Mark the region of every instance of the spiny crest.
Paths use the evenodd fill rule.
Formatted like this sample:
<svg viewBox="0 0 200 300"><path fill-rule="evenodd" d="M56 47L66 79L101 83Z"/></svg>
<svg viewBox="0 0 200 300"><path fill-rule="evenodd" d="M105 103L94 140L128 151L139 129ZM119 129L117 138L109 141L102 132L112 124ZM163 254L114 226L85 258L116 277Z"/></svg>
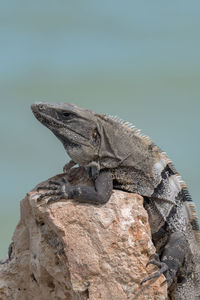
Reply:
<svg viewBox="0 0 200 300"><path fill-rule="evenodd" d="M187 189L186 183L184 182L181 176L177 173L176 176L178 179L178 181L183 189ZM189 193L188 192L188 194L189 194Z"/></svg>
<svg viewBox="0 0 200 300"><path fill-rule="evenodd" d="M190 194L187 188L186 183L184 188L183 186L182 192L183 191L184 196L187 202L192 202L192 199Z"/></svg>
<svg viewBox="0 0 200 300"><path fill-rule="evenodd" d="M184 194L186 201L184 202L187 208L188 214L189 222L192 228L194 235L200 249L200 230L199 225L197 212L195 204L192 201L191 195L189 193L186 186L186 188L183 188L182 190Z"/></svg>
<svg viewBox="0 0 200 300"><path fill-rule="evenodd" d="M190 214L189 215L190 219L189 220L191 226L194 233L195 239L197 240L199 248L200 248L200 230L198 221L198 217L196 208L195 204L191 202L187 202L187 204L189 211Z"/></svg>
<svg viewBox="0 0 200 300"><path fill-rule="evenodd" d="M152 143L151 139L146 135L144 135L142 134L140 129L136 128L133 124L127 121L125 121L117 116L107 115L105 115L107 118L120 124L126 129L131 130L131 132L132 132L136 135L142 137L142 138L150 143Z"/></svg>
<svg viewBox="0 0 200 300"><path fill-rule="evenodd" d="M107 115L106 116L106 117L122 125L123 125L128 128L132 130L135 130L136 129L134 125L129 122L125 121L117 116Z"/></svg>

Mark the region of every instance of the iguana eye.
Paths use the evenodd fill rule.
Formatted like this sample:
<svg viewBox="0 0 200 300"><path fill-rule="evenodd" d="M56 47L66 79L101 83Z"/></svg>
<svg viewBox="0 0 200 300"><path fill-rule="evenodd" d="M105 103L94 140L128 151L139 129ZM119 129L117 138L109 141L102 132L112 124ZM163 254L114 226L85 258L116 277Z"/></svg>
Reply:
<svg viewBox="0 0 200 300"><path fill-rule="evenodd" d="M71 114L67 112L64 112L61 114L65 117L69 117Z"/></svg>
<svg viewBox="0 0 200 300"><path fill-rule="evenodd" d="M68 120L70 120L75 117L75 114L74 114L70 112L65 111L61 112L60 116L61 115L63 119Z"/></svg>

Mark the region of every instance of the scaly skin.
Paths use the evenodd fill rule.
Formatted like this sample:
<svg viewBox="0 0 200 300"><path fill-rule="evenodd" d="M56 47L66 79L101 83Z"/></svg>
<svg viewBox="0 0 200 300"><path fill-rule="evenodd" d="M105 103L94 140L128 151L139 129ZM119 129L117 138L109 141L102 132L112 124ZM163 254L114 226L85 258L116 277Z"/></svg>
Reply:
<svg viewBox="0 0 200 300"><path fill-rule="evenodd" d="M149 264L157 265L160 269L155 273L144 279L141 283L164 274L168 283L171 299L192 300L200 299L200 262L199 239L199 228L194 206L185 184L180 178L178 173L165 153L160 150L149 138L140 134L138 130L134 128L129 124L109 116L97 114L89 110L79 108L73 104L63 103L59 104L41 103L32 104L32 111L38 120L52 131L63 144L72 161L65 168L65 172L76 164L85 168L95 184L93 187L77 185L73 186L67 180L55 181L50 181L48 185L38 188L48 190L40 195L39 202L48 197L48 202L58 201L60 199L74 199L81 202L88 202L94 204L102 204L108 201L114 188L136 193L144 197L144 206L148 213L153 241L157 251L156 255L150 259Z"/></svg>

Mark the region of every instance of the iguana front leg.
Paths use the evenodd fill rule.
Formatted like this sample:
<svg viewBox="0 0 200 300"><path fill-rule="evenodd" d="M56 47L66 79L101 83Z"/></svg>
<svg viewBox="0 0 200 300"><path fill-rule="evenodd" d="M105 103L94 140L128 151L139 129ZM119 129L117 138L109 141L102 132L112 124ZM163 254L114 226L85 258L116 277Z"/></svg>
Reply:
<svg viewBox="0 0 200 300"><path fill-rule="evenodd" d="M63 177L61 181L55 180L50 180L48 185L40 186L39 185L38 190L43 189L49 190L39 196L38 201L40 201L46 197L50 197L47 202L47 203L59 201L61 199L74 199L80 202L99 204L106 203L109 199L112 193L113 186L113 182L112 177L110 173L106 171L101 171L96 179L94 183L94 187L87 186L81 185L72 185Z"/></svg>
<svg viewBox="0 0 200 300"><path fill-rule="evenodd" d="M182 232L175 232L170 235L170 236L168 241L164 249L160 260L158 255L155 255L153 259L150 259L149 263L146 265L152 264L156 265L161 269L159 270L143 280L142 280L141 284L151 279L156 278L163 274L165 275L167 283L169 288L171 284L172 284L177 272L182 265L185 257L185 254L187 250L187 245L185 237Z"/></svg>

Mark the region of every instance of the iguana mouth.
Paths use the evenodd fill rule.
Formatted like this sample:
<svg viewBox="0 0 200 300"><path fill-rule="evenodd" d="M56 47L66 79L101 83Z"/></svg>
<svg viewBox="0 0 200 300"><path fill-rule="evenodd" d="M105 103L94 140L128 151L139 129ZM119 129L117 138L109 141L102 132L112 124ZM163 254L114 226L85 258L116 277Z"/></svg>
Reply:
<svg viewBox="0 0 200 300"><path fill-rule="evenodd" d="M43 124L50 129L61 128L63 127L63 123L50 116L45 113L40 112L36 107L35 109L33 105L32 110L36 118Z"/></svg>

